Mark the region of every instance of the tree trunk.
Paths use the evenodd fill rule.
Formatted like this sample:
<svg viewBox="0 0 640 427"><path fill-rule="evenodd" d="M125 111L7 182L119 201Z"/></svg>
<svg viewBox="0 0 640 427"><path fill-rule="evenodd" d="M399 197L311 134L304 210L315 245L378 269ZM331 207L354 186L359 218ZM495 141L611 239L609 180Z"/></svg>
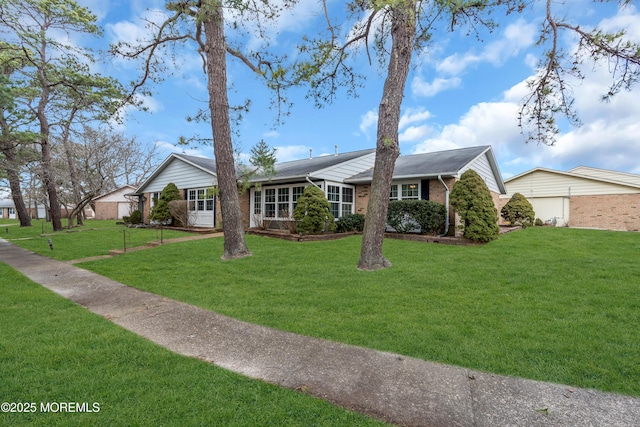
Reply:
<svg viewBox="0 0 640 427"><path fill-rule="evenodd" d="M62 230L61 217L61 212L60 203L57 195L57 191L51 162L51 147L48 138L48 134L43 134L40 144L41 144L42 162L41 161L43 183L48 197L49 212L54 231L58 231Z"/></svg>
<svg viewBox="0 0 640 427"><path fill-rule="evenodd" d="M27 210L23 197L20 182L20 177L17 168L17 160L15 152L15 147L7 150L2 150L7 163L6 171L12 197L21 227L27 227L31 226L31 218L30 214Z"/></svg>
<svg viewBox="0 0 640 427"><path fill-rule="evenodd" d="M224 248L223 259L239 258L251 255L246 245L238 192L231 135L227 89L226 66L226 41L224 35L224 27L222 6L219 0L208 0L209 5L204 12L203 26L206 37L206 46L205 50L207 65L209 100L216 166L216 170L222 215L224 238Z"/></svg>
<svg viewBox="0 0 640 427"><path fill-rule="evenodd" d="M57 192L52 163L52 152L49 138L50 132L50 128L46 113L46 108L49 101L50 89L44 65L48 63L46 55L46 41L42 40L40 48L40 56L41 64L37 70L37 76L42 92L37 107L36 116L40 126L40 140L42 159L41 158L42 178L45 191L48 197L49 210L49 214L54 231L62 231L61 216L61 210Z"/></svg>
<svg viewBox="0 0 640 427"><path fill-rule="evenodd" d="M73 198L74 198L73 202L75 206L79 205L82 199L82 192L80 186L75 160L73 154L73 149L69 139L70 135L70 126L74 119L78 109L74 107L71 111L68 119L65 124L62 137L62 141L65 152L71 183ZM83 225L82 210L79 210L75 216L78 225ZM72 227L73 225L74 216L70 216L68 219L68 227ZM74 207L74 213L76 210Z"/></svg>
<svg viewBox="0 0 640 427"><path fill-rule="evenodd" d="M363 233L363 237L358 269L367 270L374 270L390 267L392 263L384 257L382 249L386 224L392 178L396 160L400 153L398 137L400 110L409 69L411 62L413 45L415 34L416 0L406 0L393 7L392 14L392 45L387 75L379 108L375 164Z"/></svg>

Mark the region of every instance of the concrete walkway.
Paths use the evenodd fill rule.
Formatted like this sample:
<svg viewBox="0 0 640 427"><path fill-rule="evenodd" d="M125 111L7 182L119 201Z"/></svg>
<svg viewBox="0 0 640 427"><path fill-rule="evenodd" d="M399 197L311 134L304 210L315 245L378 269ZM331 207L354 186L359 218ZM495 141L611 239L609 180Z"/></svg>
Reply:
<svg viewBox="0 0 640 427"><path fill-rule="evenodd" d="M26 251L0 239L0 261L6 263L36 282L129 330L177 353L202 359L244 375L308 393L345 407L400 425L445 427L466 426L640 426L640 399L567 386L501 376L419 360L403 356L311 338L238 321L212 312L132 288L67 263L57 261Z"/></svg>

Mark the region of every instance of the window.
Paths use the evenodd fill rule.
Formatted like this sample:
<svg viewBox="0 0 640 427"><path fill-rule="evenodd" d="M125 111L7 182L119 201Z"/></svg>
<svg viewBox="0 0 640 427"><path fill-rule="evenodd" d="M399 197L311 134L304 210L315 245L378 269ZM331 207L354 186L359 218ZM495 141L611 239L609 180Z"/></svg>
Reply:
<svg viewBox="0 0 640 427"><path fill-rule="evenodd" d="M211 189L203 188L199 189L189 189L187 192L187 199L188 209L191 211L214 211L214 193Z"/></svg>
<svg viewBox="0 0 640 427"><path fill-rule="evenodd" d="M261 201L262 197L262 194L260 190L256 190L254 193L254 214L259 216L262 212L262 205Z"/></svg>
<svg viewBox="0 0 640 427"><path fill-rule="evenodd" d="M277 186L266 188L264 186L259 190L254 190L253 197L253 201L254 205L253 210L254 214L258 214L262 213L264 218L287 219L291 218L296 207L298 200L302 195L307 185L296 184L298 185L290 185ZM350 186L346 186L333 184L324 186L327 190L327 198L330 203L332 215L336 218L354 212L354 188Z"/></svg>
<svg viewBox="0 0 640 427"><path fill-rule="evenodd" d="M299 197L303 194L305 187L303 186L299 186L297 187L293 187L292 190L292 214L295 209L297 205L297 201Z"/></svg>
<svg viewBox="0 0 640 427"><path fill-rule="evenodd" d="M195 208L196 190L188 190L187 193L187 198L188 210L193 211L195 210Z"/></svg>
<svg viewBox="0 0 640 427"><path fill-rule="evenodd" d="M284 187L282 188L278 188L278 212L277 210L278 217L285 218L290 217L291 213L289 207L289 187Z"/></svg>
<svg viewBox="0 0 640 427"><path fill-rule="evenodd" d="M398 198L398 186L396 185L392 185L391 187L390 196L390 200L397 200Z"/></svg>
<svg viewBox="0 0 640 427"><path fill-rule="evenodd" d="M412 183L408 184L402 184L402 199L415 199L415 200L419 199L418 184L416 183Z"/></svg>
<svg viewBox="0 0 640 427"><path fill-rule="evenodd" d="M407 183L403 184L392 184L390 194L390 200L417 200L420 198L419 187L418 183Z"/></svg>
<svg viewBox="0 0 640 427"><path fill-rule="evenodd" d="M328 185L327 190L327 198L330 203L330 211L334 218L338 218L340 215L339 206L340 208L340 187L333 185Z"/></svg>
<svg viewBox="0 0 640 427"><path fill-rule="evenodd" d="M274 188L264 189L265 203L265 217L274 218L276 215L276 189Z"/></svg>
<svg viewBox="0 0 640 427"><path fill-rule="evenodd" d="M342 190L342 201L341 216L345 216L345 215L353 213L353 188L343 187Z"/></svg>
<svg viewBox="0 0 640 427"><path fill-rule="evenodd" d="M297 186L293 187L287 186L280 186L282 187L263 188L254 192L254 213L257 214L264 212L264 217L269 218L279 218L288 219L292 217L298 199L303 193L305 186Z"/></svg>

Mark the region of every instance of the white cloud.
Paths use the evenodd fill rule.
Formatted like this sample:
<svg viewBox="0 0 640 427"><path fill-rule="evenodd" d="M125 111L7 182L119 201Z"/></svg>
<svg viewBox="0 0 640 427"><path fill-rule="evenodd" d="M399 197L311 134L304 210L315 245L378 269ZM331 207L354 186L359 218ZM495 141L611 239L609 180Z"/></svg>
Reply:
<svg viewBox="0 0 640 427"><path fill-rule="evenodd" d="M404 130L399 134L399 143L414 142L426 138L431 132L431 128L427 125L422 125L420 126L410 126Z"/></svg>
<svg viewBox="0 0 640 427"><path fill-rule="evenodd" d="M428 119L432 117L432 114L427 110L422 107L418 107L416 108L407 108L402 115L399 122L399 128L402 129L410 124L423 122Z"/></svg>
<svg viewBox="0 0 640 427"><path fill-rule="evenodd" d="M449 78L435 78L432 83L426 82L422 76L418 75L412 79L411 86L412 93L417 96L430 97L446 90L458 87L461 83L461 79L457 77Z"/></svg>
<svg viewBox="0 0 640 427"><path fill-rule="evenodd" d="M98 21L102 21L108 13L110 8L111 2L103 0L77 0L78 5L85 7L91 11L96 16Z"/></svg>
<svg viewBox="0 0 640 427"><path fill-rule="evenodd" d="M284 162L292 160L300 159L309 157L309 147L302 145L290 145L286 146L276 146L276 156L278 162Z"/></svg>
<svg viewBox="0 0 640 427"><path fill-rule="evenodd" d="M371 110L361 116L361 119L359 127L360 131L367 136L371 128L375 129L377 125L378 115L375 110Z"/></svg>
<svg viewBox="0 0 640 427"><path fill-rule="evenodd" d="M282 10L280 14L271 21L266 20L262 15L258 23L254 15L247 15L243 17L238 16L237 12L231 9L225 9L225 20L229 27L235 21L242 24L250 34L249 39L244 41L245 47L250 50L255 51L259 50L266 45L273 47L278 45L278 36L288 32L300 32L306 29L310 21L314 20L322 13L319 4L316 0L300 0L291 8ZM278 8L283 8L284 0L269 1L269 5L263 7Z"/></svg>
<svg viewBox="0 0 640 427"><path fill-rule="evenodd" d="M457 53L449 56L437 64L436 69L439 73L450 75L457 75L461 74L470 66L483 62L488 62L495 66L501 66L509 58L517 55L523 50L534 44L536 31L535 25L531 23L526 23L522 18L506 27L502 35L503 37L486 45L480 54L469 52L463 54Z"/></svg>

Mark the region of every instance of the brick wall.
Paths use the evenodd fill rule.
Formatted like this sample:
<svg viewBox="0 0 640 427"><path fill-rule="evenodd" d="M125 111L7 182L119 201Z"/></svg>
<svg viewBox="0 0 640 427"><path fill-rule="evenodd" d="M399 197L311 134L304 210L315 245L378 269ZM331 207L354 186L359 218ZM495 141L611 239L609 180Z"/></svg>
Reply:
<svg viewBox="0 0 640 427"><path fill-rule="evenodd" d="M145 201L144 199L143 206L143 221L146 225L150 223L150 214L151 198L151 193L144 193Z"/></svg>
<svg viewBox="0 0 640 427"><path fill-rule="evenodd" d="M239 195L240 206L242 214L242 222L245 229L250 229L250 191L246 191ZM219 204L219 196L217 199ZM221 216L216 218L220 218Z"/></svg>
<svg viewBox="0 0 640 427"><path fill-rule="evenodd" d="M446 204L446 189L438 179L433 179L429 181L429 200L443 204ZM449 213L449 235L458 235L462 234L458 230L457 224L459 223L459 219L452 208L450 206ZM452 190L456 180L455 178L442 178L450 192Z"/></svg>
<svg viewBox="0 0 640 427"><path fill-rule="evenodd" d="M366 214L370 193L370 185L357 185L355 192L355 213L360 214Z"/></svg>
<svg viewBox="0 0 640 427"><path fill-rule="evenodd" d="M569 227L597 228L615 230L636 231L640 230L640 194L622 194L619 195L570 196L570 206Z"/></svg>
<svg viewBox="0 0 640 427"><path fill-rule="evenodd" d="M118 215L118 202L96 202L95 218L101 220L108 220L117 219Z"/></svg>

